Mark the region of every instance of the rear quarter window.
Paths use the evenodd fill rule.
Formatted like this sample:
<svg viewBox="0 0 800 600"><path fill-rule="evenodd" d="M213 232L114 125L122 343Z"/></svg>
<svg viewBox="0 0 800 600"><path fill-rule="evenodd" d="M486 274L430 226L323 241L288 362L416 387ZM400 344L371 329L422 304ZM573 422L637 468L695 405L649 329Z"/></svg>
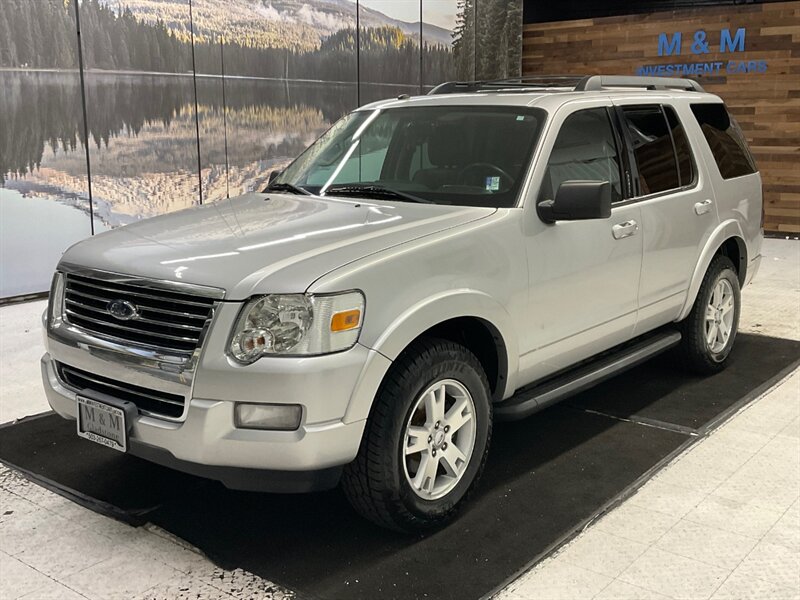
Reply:
<svg viewBox="0 0 800 600"><path fill-rule="evenodd" d="M692 104L691 109L708 143L721 175L725 179L729 179L755 173L757 169L743 134L735 120L728 112L724 105L719 102L709 104Z"/></svg>

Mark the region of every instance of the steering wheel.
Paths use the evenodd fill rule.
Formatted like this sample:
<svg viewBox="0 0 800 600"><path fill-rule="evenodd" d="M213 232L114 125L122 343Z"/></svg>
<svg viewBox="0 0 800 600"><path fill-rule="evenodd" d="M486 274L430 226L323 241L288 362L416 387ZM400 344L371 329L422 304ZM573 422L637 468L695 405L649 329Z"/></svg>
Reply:
<svg viewBox="0 0 800 600"><path fill-rule="evenodd" d="M467 173L479 168L485 169L489 169L507 180L506 181L509 187L514 184L514 178L499 166L485 162L476 162L467 165L459 171L457 177L460 182Z"/></svg>

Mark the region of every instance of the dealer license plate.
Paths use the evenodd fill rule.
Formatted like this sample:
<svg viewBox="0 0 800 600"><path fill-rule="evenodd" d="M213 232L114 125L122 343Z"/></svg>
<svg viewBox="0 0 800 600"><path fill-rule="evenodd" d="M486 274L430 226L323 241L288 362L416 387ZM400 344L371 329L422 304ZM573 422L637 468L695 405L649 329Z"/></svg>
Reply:
<svg viewBox="0 0 800 600"><path fill-rule="evenodd" d="M77 430L79 436L122 452L127 452L127 427L125 411L120 408L78 395L77 400L78 411Z"/></svg>

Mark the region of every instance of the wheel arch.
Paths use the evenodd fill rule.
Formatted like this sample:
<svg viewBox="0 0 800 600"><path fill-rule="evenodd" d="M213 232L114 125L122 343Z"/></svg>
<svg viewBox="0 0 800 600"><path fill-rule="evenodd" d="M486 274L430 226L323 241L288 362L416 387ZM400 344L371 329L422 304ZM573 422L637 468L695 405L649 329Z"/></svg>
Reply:
<svg viewBox="0 0 800 600"><path fill-rule="evenodd" d="M700 255L691 279L686 300L677 320L682 320L688 315L692 308L703 280L710 264L714 257L721 254L730 258L737 270L737 274L740 286L744 286L746 279L748 260L747 245L740 224L733 219L720 224L709 238Z"/></svg>
<svg viewBox="0 0 800 600"><path fill-rule="evenodd" d="M518 366L517 338L514 333L511 317L502 305L487 294L470 290L452 290L416 304L392 321L375 340L361 340L362 343L392 361L418 339L427 336L451 340L464 345L474 353L487 372L493 400L500 400L511 394L515 389ZM359 394L349 406L347 420L365 418L369 413L374 396L369 398L364 394ZM381 375L381 380L385 375L388 367Z"/></svg>
<svg viewBox="0 0 800 600"><path fill-rule="evenodd" d="M424 331L411 341L409 345L422 338L431 337L448 340L464 346L476 356L483 367L490 385L491 395L494 401L500 400L505 390L508 368L508 351L499 330L490 322L479 317L471 316L453 317L437 324Z"/></svg>
<svg viewBox="0 0 800 600"><path fill-rule="evenodd" d="M744 286L748 262L748 257L746 245L743 239L738 236L734 236L725 240L720 246L714 256L721 254L730 258L737 271L740 288Z"/></svg>

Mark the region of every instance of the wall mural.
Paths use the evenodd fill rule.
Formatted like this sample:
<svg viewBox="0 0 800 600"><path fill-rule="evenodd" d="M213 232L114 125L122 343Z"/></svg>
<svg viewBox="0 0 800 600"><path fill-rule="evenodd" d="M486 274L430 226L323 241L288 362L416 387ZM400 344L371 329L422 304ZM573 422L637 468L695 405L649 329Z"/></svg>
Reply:
<svg viewBox="0 0 800 600"><path fill-rule="evenodd" d="M0 10L0 299L45 291L56 262L65 248L84 237L154 215L263 188L270 171L283 167L341 115L361 104L403 93L422 94L444 80L502 77L520 73L522 0L140 0L6 0ZM83 43L78 49L78 22Z"/></svg>
<svg viewBox="0 0 800 600"><path fill-rule="evenodd" d="M50 275L60 255L66 247L92 234L91 211L87 191L88 185L75 17L75 13L65 10L61 0L12 0L0 6L0 298L48 289ZM96 231L102 230L102 224L95 219Z"/></svg>

